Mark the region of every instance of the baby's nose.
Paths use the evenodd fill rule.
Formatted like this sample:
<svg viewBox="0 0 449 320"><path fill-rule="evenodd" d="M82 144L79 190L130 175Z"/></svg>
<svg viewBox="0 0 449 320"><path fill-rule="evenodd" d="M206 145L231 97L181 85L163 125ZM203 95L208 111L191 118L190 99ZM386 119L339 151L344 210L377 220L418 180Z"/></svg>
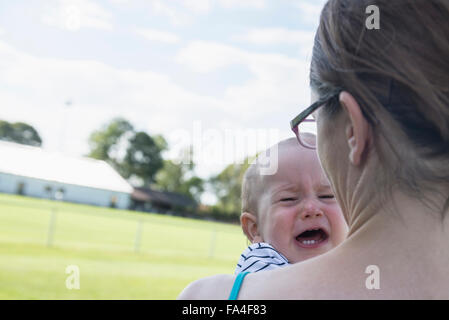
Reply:
<svg viewBox="0 0 449 320"><path fill-rule="evenodd" d="M319 218L323 216L323 212L313 204L306 204L302 210L300 216L302 220L313 218Z"/></svg>

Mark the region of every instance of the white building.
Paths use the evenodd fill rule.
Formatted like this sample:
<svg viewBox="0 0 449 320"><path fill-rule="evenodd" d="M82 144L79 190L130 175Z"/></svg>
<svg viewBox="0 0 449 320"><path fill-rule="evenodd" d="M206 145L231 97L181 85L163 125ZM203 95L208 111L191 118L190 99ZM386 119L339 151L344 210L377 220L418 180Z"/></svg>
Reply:
<svg viewBox="0 0 449 320"><path fill-rule="evenodd" d="M0 141L0 193L19 194L34 197L54 199L72 202L125 209L129 208L131 200L132 186L113 169L110 165L103 161L84 157L73 157L54 152L45 151L41 148L28 146L9 142Z"/></svg>

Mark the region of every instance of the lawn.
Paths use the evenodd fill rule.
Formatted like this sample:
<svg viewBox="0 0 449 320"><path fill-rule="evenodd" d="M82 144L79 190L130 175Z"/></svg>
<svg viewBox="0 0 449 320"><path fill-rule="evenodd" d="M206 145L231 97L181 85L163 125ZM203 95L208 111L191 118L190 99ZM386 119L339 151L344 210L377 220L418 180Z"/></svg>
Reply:
<svg viewBox="0 0 449 320"><path fill-rule="evenodd" d="M219 273L233 273L239 255L246 246L246 242L239 226L153 214L119 210L0 194L0 299L175 299L182 289L190 282L199 278ZM67 289L66 280L71 274L66 274L66 268L71 265L78 266L80 273L80 289Z"/></svg>

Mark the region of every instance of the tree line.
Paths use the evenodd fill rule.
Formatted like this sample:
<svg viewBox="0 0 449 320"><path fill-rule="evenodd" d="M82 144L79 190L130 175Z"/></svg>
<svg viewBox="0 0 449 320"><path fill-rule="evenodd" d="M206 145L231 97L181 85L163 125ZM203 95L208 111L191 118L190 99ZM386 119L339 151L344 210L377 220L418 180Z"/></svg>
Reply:
<svg viewBox="0 0 449 320"><path fill-rule="evenodd" d="M245 160L242 164L231 164L226 167L218 174L205 179L195 175L195 164L193 160L193 148L189 147L182 151L177 159L164 159L162 154L169 149L168 143L162 135L150 135L146 132L138 130L127 120L123 118L115 118L90 134L88 141L90 151L86 156L108 162L118 173L136 187L144 187L156 190L180 193L194 200L200 204L200 199L206 189L215 194L218 202L212 206L199 206L192 215L234 222L238 221L240 213L241 202L240 198L242 177L248 166L249 161ZM32 126L22 122L12 123L0 120L0 140L9 141L34 146L42 146L42 140L38 133Z"/></svg>

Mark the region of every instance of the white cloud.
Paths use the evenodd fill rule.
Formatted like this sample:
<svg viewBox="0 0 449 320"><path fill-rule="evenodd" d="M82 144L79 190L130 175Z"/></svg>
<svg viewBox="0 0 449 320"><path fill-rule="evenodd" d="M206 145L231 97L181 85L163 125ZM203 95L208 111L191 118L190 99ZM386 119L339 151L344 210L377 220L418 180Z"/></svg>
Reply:
<svg viewBox="0 0 449 320"><path fill-rule="evenodd" d="M53 0L48 2L44 8L41 18L42 22L50 26L72 31L76 31L82 28L92 28L96 29L109 30L113 29L112 20L112 14L96 3L91 0Z"/></svg>
<svg viewBox="0 0 449 320"><path fill-rule="evenodd" d="M196 16L208 14L215 8L219 7L227 9L243 8L260 9L266 8L266 0L173 0L169 1L163 0L151 0L149 3L151 12L158 15L166 16L174 26L178 26L191 24L194 20Z"/></svg>
<svg viewBox="0 0 449 320"><path fill-rule="evenodd" d="M173 1L172 3L162 0L154 0L150 2L150 4L152 13L159 15L166 16L173 25L177 26L190 24L193 20L192 14L181 8L179 6L173 5Z"/></svg>
<svg viewBox="0 0 449 320"><path fill-rule="evenodd" d="M245 34L237 35L231 38L236 41L259 45L271 46L288 45L293 45L298 47L298 55L302 58L307 59L311 54L315 32L310 31L298 30L293 30L282 28L260 28L258 29L251 29Z"/></svg>
<svg viewBox="0 0 449 320"><path fill-rule="evenodd" d="M167 43L176 43L180 41L179 37L175 34L163 31L153 29L143 28L136 28L135 31L138 34L142 36L146 39L152 41L162 42Z"/></svg>
<svg viewBox="0 0 449 320"><path fill-rule="evenodd" d="M177 56L176 61L181 64L188 66L193 71L201 73L205 73L226 67L232 64L236 64L245 62L246 54L242 51L240 49L218 43L214 43L201 41L196 41L191 43L180 51Z"/></svg>
<svg viewBox="0 0 449 320"><path fill-rule="evenodd" d="M218 0L218 2L222 7L227 8L239 8L243 7L250 8L254 8L261 9L266 7L266 1L264 0Z"/></svg>
<svg viewBox="0 0 449 320"><path fill-rule="evenodd" d="M312 0L314 1L308 0L303 0L294 3L294 6L298 8L300 12L299 11L299 16L302 22L307 23L318 26L320 14L323 7L327 0Z"/></svg>
<svg viewBox="0 0 449 320"><path fill-rule="evenodd" d="M237 35L232 38L235 40L248 42L253 44L264 45L288 44L309 45L313 43L314 33L310 31L296 30L291 30L283 28L263 28L259 29L253 29L249 30L246 34Z"/></svg>
<svg viewBox="0 0 449 320"><path fill-rule="evenodd" d="M6 32L4 28L0 27L0 36L4 35Z"/></svg>
<svg viewBox="0 0 449 320"><path fill-rule="evenodd" d="M178 0L179 3L186 9L198 14L203 14L208 13L211 9L212 5L212 1L210 0Z"/></svg>
<svg viewBox="0 0 449 320"><path fill-rule="evenodd" d="M292 108L300 103L307 104L309 100L308 85L308 63L304 60L293 59L279 54L267 54L253 53L229 46L217 43L198 41L192 43L180 51L177 57L177 62L187 66L193 71L201 73L213 72L232 65L240 65L247 68L254 77L242 85L228 87L225 92L225 101L228 112L247 119L253 115L256 109L259 116L277 111L281 107Z"/></svg>
<svg viewBox="0 0 449 320"><path fill-rule="evenodd" d="M288 109L296 109L301 105L305 105L309 102L308 79L309 65L306 60L294 59L278 54L267 54L253 53L234 47L216 43L196 41L180 51L177 57L177 62L189 67L194 72L203 73L218 72L222 69L235 65L245 68L252 74L252 78L242 85L231 85L226 88L224 97L227 113L232 117L236 115L241 119L249 120L256 110L258 117L266 116L283 108Z"/></svg>

